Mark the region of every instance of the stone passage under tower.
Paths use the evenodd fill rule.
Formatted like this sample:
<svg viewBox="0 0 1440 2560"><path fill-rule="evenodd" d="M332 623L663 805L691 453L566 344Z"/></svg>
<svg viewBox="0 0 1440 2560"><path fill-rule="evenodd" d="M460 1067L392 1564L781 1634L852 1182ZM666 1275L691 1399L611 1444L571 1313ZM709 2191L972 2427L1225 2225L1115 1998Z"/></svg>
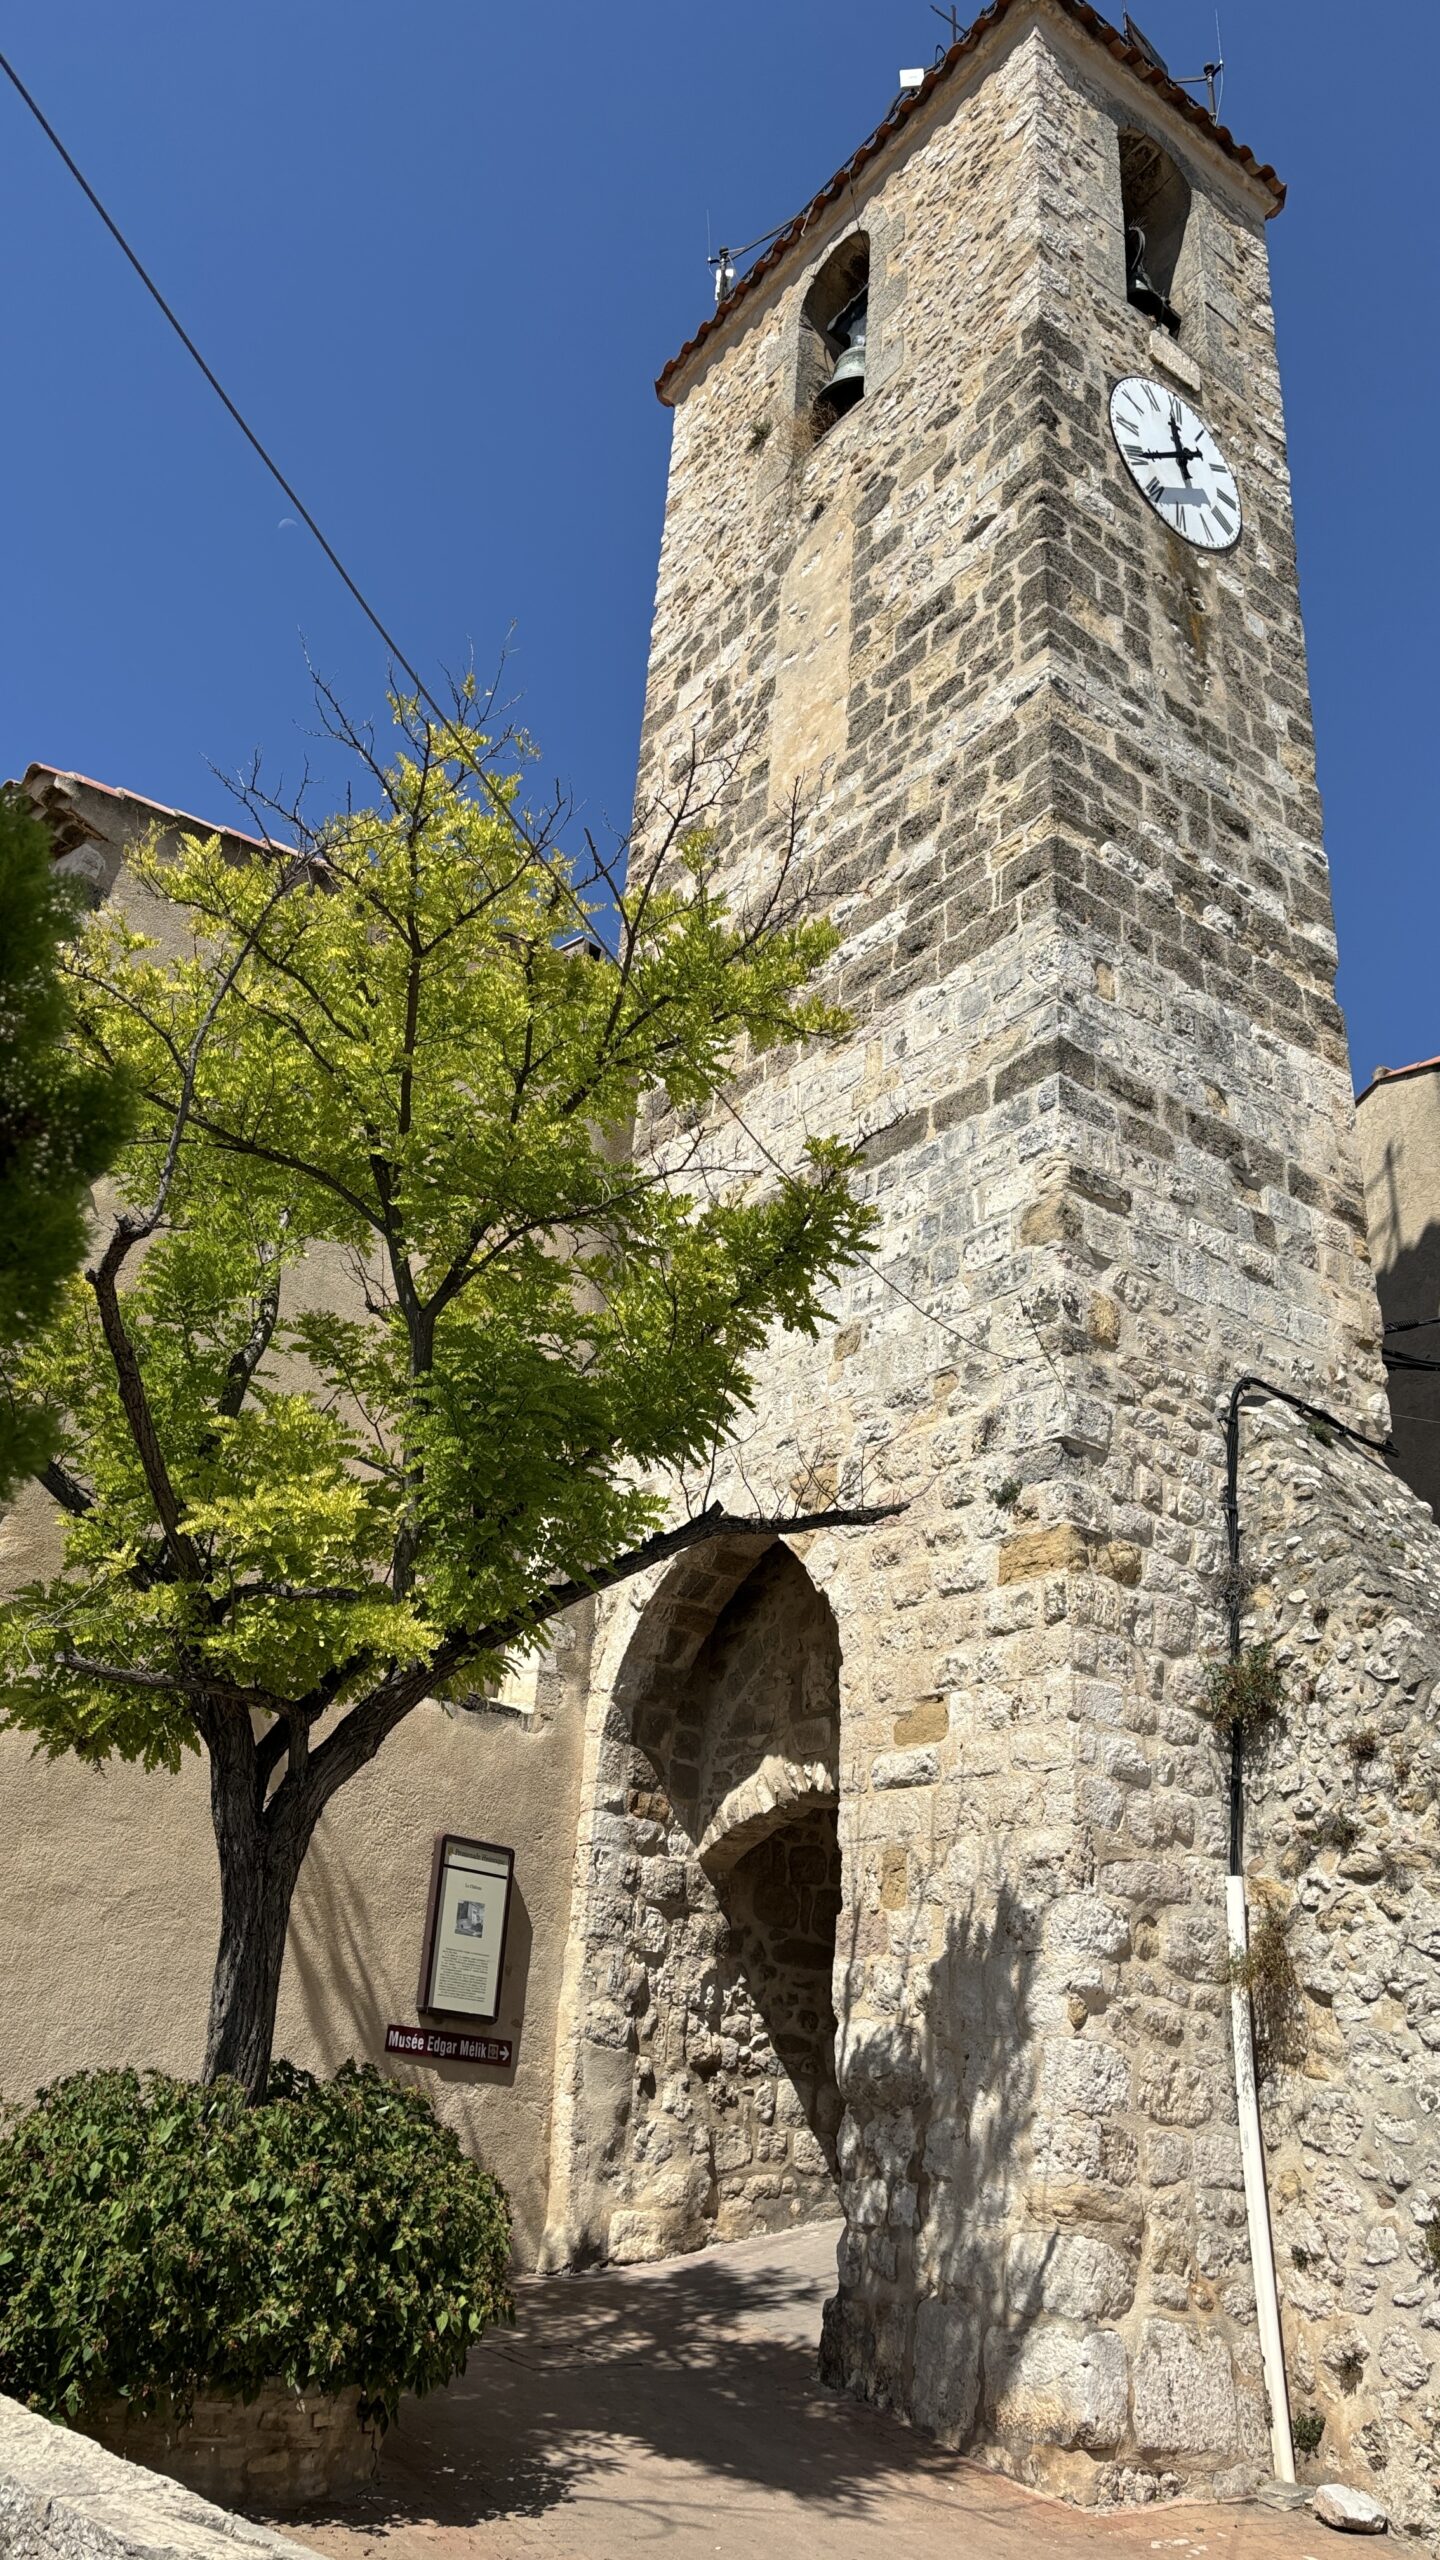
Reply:
<svg viewBox="0 0 1440 2560"><path fill-rule="evenodd" d="M833 1981L842 1887L837 1825L839 1643L831 1610L793 1554L780 1543L736 1551L728 1572L700 1584L688 1560L660 1589L642 1620L616 1691L621 1763L613 1796L624 1801L623 1849L602 1853L618 1889L596 1897L587 1970L604 1998L582 2027L581 2097L594 2171L585 2244L615 2259L645 2257L832 2215L836 2210L836 2147L840 2116Z"/></svg>

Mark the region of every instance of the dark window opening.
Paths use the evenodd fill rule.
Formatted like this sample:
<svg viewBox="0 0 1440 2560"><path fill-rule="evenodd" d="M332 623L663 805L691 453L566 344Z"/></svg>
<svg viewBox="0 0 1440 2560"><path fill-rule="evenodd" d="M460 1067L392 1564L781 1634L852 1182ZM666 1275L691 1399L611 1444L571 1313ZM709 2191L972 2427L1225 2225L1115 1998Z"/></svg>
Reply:
<svg viewBox="0 0 1440 2560"><path fill-rule="evenodd" d="M802 416L809 415L817 438L860 401L865 392L869 275L869 248L866 236L857 234L843 242L823 267L806 297L802 318L799 405Z"/></svg>
<svg viewBox="0 0 1440 2560"><path fill-rule="evenodd" d="M1171 296L1191 205L1191 190L1181 171L1157 143L1137 132L1124 132L1119 141L1127 300L1175 337L1181 332L1181 313Z"/></svg>

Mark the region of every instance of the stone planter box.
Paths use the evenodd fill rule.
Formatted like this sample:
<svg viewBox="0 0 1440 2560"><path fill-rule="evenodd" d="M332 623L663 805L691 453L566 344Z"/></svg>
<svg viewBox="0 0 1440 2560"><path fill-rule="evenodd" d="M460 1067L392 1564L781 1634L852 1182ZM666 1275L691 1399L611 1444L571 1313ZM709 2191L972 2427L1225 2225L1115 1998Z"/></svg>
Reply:
<svg viewBox="0 0 1440 2560"><path fill-rule="evenodd" d="M196 2395L190 2420L182 2425L165 2413L142 2418L120 2400L107 2403L84 2430L123 2459L167 2475L221 2506L255 2506L274 2514L287 2514L309 2503L347 2496L373 2479L378 2458L379 2434L360 2424L358 2388L330 2396L307 2396L273 2383L247 2404L231 2394Z"/></svg>

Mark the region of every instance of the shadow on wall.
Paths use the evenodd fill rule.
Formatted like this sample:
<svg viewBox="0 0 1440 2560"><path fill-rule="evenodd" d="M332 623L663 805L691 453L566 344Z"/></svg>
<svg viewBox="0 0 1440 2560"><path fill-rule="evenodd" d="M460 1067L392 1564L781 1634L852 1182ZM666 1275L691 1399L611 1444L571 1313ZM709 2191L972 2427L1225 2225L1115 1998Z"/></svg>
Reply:
<svg viewBox="0 0 1440 2560"><path fill-rule="evenodd" d="M1440 1520L1440 1371L1405 1368L1404 1359L1440 1360L1440 1221L1431 1221L1414 1243L1395 1251L1388 1263L1377 1262L1375 1275L1384 1326L1408 1328L1388 1333L1386 1349L1401 1365L1388 1366L1387 1374L1394 1441L1399 1471L1410 1488Z"/></svg>
<svg viewBox="0 0 1440 2560"><path fill-rule="evenodd" d="M730 1931L730 1945L757 2015L833 2177L841 2111L835 2061L837 2023L832 1999L836 1933L843 1898L836 1810L831 1805L800 1813L776 1829L715 1880L718 1900Z"/></svg>
<svg viewBox="0 0 1440 2560"><path fill-rule="evenodd" d="M349 2055L373 2057L383 2049L386 2020L376 1978L374 1954L365 1925L366 1893L350 1872L339 1842L321 1821L297 1883L287 1944L277 2046L284 2046L288 1991L297 1997L310 2045L323 2067L332 2068Z"/></svg>
<svg viewBox="0 0 1440 2560"><path fill-rule="evenodd" d="M322 1819L299 1879L291 1917L276 2051L290 2049L290 2023L297 2006L304 2025L304 2050L292 2057L330 2071L348 2057L383 2061L386 2028L393 2017L407 2023L415 2014L417 1980L390 1981L383 1970L384 1953L392 1935L393 1911L377 1910L374 1878L364 1879L347 1859L339 1837ZM515 2034L523 2018L533 1939L531 1918L518 1880L512 1888L506 1940L502 2008L495 2032ZM392 2058L386 2068L424 2088L437 2082L471 2086L474 2071L462 2064L427 2065L421 2074ZM418 1979L425 1903L425 1873L417 1863L414 1927L400 1942L413 1955ZM514 2083L517 2062L503 2072L486 2072L487 2085L502 2088Z"/></svg>
<svg viewBox="0 0 1440 2560"><path fill-rule="evenodd" d="M874 1970L849 1962L843 1974L839 2073L847 2111L841 2135L842 2196L847 2214L838 2293L826 2306L820 2365L827 2383L885 2406L900 2406L952 2448L1003 2426L1010 2407L1044 2389L1026 2365L1033 2323L1046 2305L1047 2278L1060 2241L1052 2227L1025 2232L1016 2188L1034 2127L1033 1919L1002 1881L989 1908L977 1893L946 1919L942 1949L926 1964L915 1942L929 1928L931 1905L921 1905L886 1971L898 1994L893 2014L876 2014Z"/></svg>

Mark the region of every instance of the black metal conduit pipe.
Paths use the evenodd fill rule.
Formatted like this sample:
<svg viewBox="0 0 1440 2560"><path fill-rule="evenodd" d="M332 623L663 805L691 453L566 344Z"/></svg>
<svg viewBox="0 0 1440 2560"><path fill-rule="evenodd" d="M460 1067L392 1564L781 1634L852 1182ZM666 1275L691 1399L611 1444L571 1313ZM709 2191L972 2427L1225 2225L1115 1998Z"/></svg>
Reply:
<svg viewBox="0 0 1440 2560"><path fill-rule="evenodd" d="M1261 1394L1280 1401L1312 1423L1320 1424L1374 1455L1387 1458L1395 1453L1392 1437L1376 1439L1354 1428L1335 1414L1258 1375L1246 1373L1236 1381L1229 1399L1226 1423L1226 1474L1225 1513L1228 1555L1227 1610L1229 1659L1240 1659L1243 1600L1240 1568L1241 1540L1238 1485L1241 1405L1247 1394ZM1229 1873L1243 1874L1244 1820L1242 1729L1237 1721L1231 1728L1229 1852Z"/></svg>

